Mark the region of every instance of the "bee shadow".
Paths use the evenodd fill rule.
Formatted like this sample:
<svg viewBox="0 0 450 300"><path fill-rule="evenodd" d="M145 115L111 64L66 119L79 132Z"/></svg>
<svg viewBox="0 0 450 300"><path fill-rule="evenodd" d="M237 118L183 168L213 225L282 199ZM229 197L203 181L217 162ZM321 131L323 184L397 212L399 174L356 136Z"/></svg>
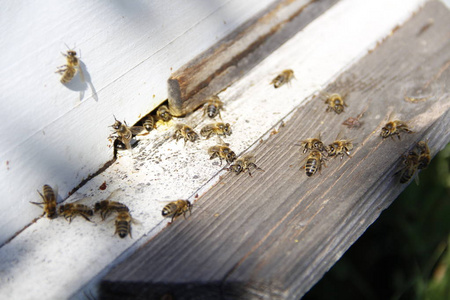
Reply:
<svg viewBox="0 0 450 300"><path fill-rule="evenodd" d="M79 71L76 75L69 83L63 84L69 89L73 91L76 91L80 93L80 101L84 100L86 89L87 91L89 87L92 92L92 98L96 101L98 101L98 96L95 88L93 84L92 85L92 80L87 68L84 62L80 60L79 62L81 70L82 74L81 76Z"/></svg>

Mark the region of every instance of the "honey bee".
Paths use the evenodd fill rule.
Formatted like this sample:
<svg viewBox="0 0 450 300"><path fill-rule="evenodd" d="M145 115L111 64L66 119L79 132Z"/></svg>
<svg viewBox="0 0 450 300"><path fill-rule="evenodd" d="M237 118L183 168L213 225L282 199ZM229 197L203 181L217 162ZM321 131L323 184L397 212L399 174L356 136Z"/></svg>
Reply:
<svg viewBox="0 0 450 300"><path fill-rule="evenodd" d="M38 191L37 191L44 201L40 203L36 202L29 202L31 203L39 206L43 205L44 214L46 214L48 218L52 219L56 217L57 215L56 207L57 203L56 193L54 191L49 185L44 185L43 187L43 191L42 193Z"/></svg>
<svg viewBox="0 0 450 300"><path fill-rule="evenodd" d="M125 121L124 120L124 124L116 119L114 115L115 121L115 123L111 126L116 132L118 136L117 138L121 143L125 145L126 149L131 149L131 140L133 136L138 134L143 131L143 127L141 126L136 126L128 127Z"/></svg>
<svg viewBox="0 0 450 300"><path fill-rule="evenodd" d="M313 175L318 171L320 172L322 165L326 166L324 160L324 158L321 152L317 150L312 150L307 158L306 163L302 168L305 168L306 174L309 178Z"/></svg>
<svg viewBox="0 0 450 300"><path fill-rule="evenodd" d="M227 170L230 171L237 173L235 174L239 174L242 172L248 171L250 177L251 176L252 176L250 168L253 168L257 170L264 171L264 170L260 168L255 164L256 160L253 154L247 154L237 159L234 164L230 166Z"/></svg>
<svg viewBox="0 0 450 300"><path fill-rule="evenodd" d="M285 84L290 82L293 79L291 78L295 78L293 70L289 69L285 69L287 70L284 70L269 83L274 85L274 88L278 88Z"/></svg>
<svg viewBox="0 0 450 300"><path fill-rule="evenodd" d="M93 212L91 208L86 205L73 203L68 203L70 204L61 205L59 208L59 214L63 216L67 220L71 223L72 219L79 215L81 216L88 221L90 221L89 217L93 217Z"/></svg>
<svg viewBox="0 0 450 300"><path fill-rule="evenodd" d="M221 119L220 110L223 109L223 103L218 96L215 95L210 97L210 98L205 100L206 102L204 105L204 110L203 117L206 113L207 114L209 118L215 118L218 114Z"/></svg>
<svg viewBox="0 0 450 300"><path fill-rule="evenodd" d="M118 234L120 238L124 238L128 235L132 238L131 228L131 224L133 220L129 211L119 211L116 217L115 221L115 225L116 229L114 234Z"/></svg>
<svg viewBox="0 0 450 300"><path fill-rule="evenodd" d="M226 123L217 122L219 123L215 123L209 124L203 127L200 132L200 135L207 138L208 139L214 134L218 135L219 136L226 136L226 135L230 136L232 133L231 127L229 123L224 124Z"/></svg>
<svg viewBox="0 0 450 300"><path fill-rule="evenodd" d="M344 107L346 107L347 106L343 99L339 94L335 93L335 94L328 95L325 101L326 104L328 104L328 106L326 110L327 112L331 111L335 111L338 114L342 113L344 111Z"/></svg>
<svg viewBox="0 0 450 300"><path fill-rule="evenodd" d="M352 151L354 147L352 141L352 140L341 139L339 133L335 141L329 145L325 147L326 153L327 151L328 156L333 156L338 157L340 154L342 160L345 154L351 158L350 151Z"/></svg>
<svg viewBox="0 0 450 300"><path fill-rule="evenodd" d="M69 83L75 76L76 75L78 71L83 82L84 81L84 77L80 66L80 62L78 57L76 51L72 50L68 50L66 54L62 53L62 55L66 57L67 63L68 64L58 67L58 69L55 73L63 74L60 80L63 84Z"/></svg>
<svg viewBox="0 0 450 300"><path fill-rule="evenodd" d="M199 138L197 133L189 126L184 124L177 124L176 129L174 133L173 138L177 140L177 142L180 138L184 138L185 144L188 141L194 142Z"/></svg>
<svg viewBox="0 0 450 300"><path fill-rule="evenodd" d="M103 221L104 220L112 213L115 212L124 212L124 211L128 212L130 210L129 209L126 205L119 202L113 201L108 200L110 199L120 190L116 190L109 195L107 199L100 201L95 203L94 208L94 212L100 212L100 215Z"/></svg>
<svg viewBox="0 0 450 300"><path fill-rule="evenodd" d="M178 200L169 203L163 208L162 212L162 216L165 217L172 217L171 222L176 218L181 215L183 215L185 219L186 219L185 215L187 211L189 211L191 215L191 210L192 204L187 200Z"/></svg>
<svg viewBox="0 0 450 300"><path fill-rule="evenodd" d="M208 150L208 154L210 155L210 159L213 159L217 157L220 159L220 167L222 164L222 159L225 159L227 163L231 164L236 158L236 154L229 148L229 144L225 143L223 143L218 145L210 147Z"/></svg>
<svg viewBox="0 0 450 300"><path fill-rule="evenodd" d="M416 148L418 152L419 157L418 160L418 169L426 169L431 161L430 150L426 141L421 141L416 144Z"/></svg>
<svg viewBox="0 0 450 300"><path fill-rule="evenodd" d="M172 118L172 116L169 109L166 105L161 105L157 110L156 114L157 118L166 122L170 121Z"/></svg>
<svg viewBox="0 0 450 300"><path fill-rule="evenodd" d="M419 157L416 153L412 152L410 152L405 158L403 162L404 166L402 170L401 169L400 183L407 183L414 175L418 169L419 161Z"/></svg>
<svg viewBox="0 0 450 300"><path fill-rule="evenodd" d="M299 145L303 147L304 147L303 153L305 153L310 150L317 150L322 152L325 151L325 148L322 141L321 140L321 135L320 132L316 138L312 138L301 141Z"/></svg>
<svg viewBox="0 0 450 300"><path fill-rule="evenodd" d="M143 124L144 129L148 132L152 131L154 129L155 125L155 121L153 117L153 116L150 115L144 119Z"/></svg>
<svg viewBox="0 0 450 300"><path fill-rule="evenodd" d="M398 120L394 120L387 123L386 124L381 130L380 136L384 139L390 137L393 139L393 135L398 135L397 136L400 141L400 133L403 132L410 133L414 133L409 128L407 123Z"/></svg>

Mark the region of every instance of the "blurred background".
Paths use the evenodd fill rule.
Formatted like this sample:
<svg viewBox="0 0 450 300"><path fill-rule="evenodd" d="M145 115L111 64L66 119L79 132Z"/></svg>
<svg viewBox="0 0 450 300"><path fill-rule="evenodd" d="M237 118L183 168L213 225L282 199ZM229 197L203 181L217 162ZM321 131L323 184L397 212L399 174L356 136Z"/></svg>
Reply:
<svg viewBox="0 0 450 300"><path fill-rule="evenodd" d="M320 299L415 299L445 300L450 298L450 252L449 248L450 240L450 143L436 155L427 169L423 170L420 174L420 184L418 185L413 181L393 203L390 207L383 212L378 219L325 275L303 298L307 300Z"/></svg>

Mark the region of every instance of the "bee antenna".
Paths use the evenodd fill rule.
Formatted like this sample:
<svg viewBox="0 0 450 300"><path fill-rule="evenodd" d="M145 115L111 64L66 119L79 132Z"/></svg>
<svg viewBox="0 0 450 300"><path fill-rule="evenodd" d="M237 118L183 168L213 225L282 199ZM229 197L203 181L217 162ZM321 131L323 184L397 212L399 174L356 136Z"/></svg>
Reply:
<svg viewBox="0 0 450 300"><path fill-rule="evenodd" d="M116 122L117 120L114 114L113 115L113 116L115 120Z"/></svg>

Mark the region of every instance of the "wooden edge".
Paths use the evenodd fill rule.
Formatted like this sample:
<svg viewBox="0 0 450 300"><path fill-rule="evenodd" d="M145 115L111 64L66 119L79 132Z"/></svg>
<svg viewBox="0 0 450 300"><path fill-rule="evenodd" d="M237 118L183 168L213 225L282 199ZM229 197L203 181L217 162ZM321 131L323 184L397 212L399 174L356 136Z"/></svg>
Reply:
<svg viewBox="0 0 450 300"><path fill-rule="evenodd" d="M172 74L168 81L169 106L172 114L176 116L182 116L196 109L206 97L216 94L238 79L294 35L340 0L307 1L303 0L285 0L281 2L271 6L261 14L246 23L222 40L215 46L205 52Z"/></svg>

